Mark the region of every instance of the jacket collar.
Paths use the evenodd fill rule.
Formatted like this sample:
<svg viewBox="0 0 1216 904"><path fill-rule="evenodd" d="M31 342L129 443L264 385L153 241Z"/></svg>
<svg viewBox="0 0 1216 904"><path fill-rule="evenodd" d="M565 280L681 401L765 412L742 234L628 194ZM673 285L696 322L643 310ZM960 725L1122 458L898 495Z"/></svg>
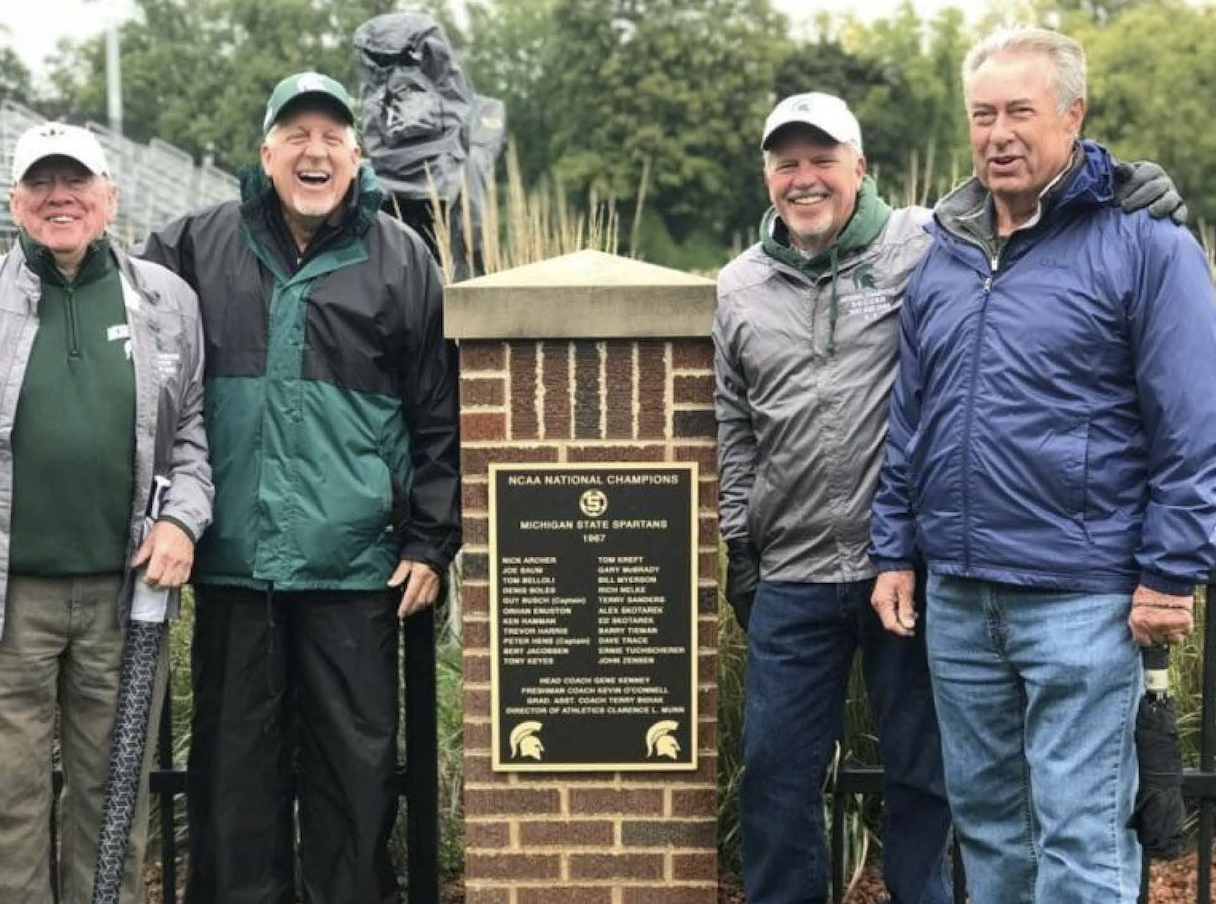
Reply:
<svg viewBox="0 0 1216 904"><path fill-rule="evenodd" d="M35 315L42 290L42 281L27 258L22 242L16 242L8 253L0 258L0 306L6 306L9 295L4 288L7 280L12 279L18 296L23 300L24 310L19 312L29 315ZM115 243L110 242L107 247L118 269L123 283L124 301L128 309L136 310L143 301L155 306L160 300L159 293L150 287L140 273L133 265L128 254Z"/></svg>
<svg viewBox="0 0 1216 904"><path fill-rule="evenodd" d="M1105 206L1114 199L1113 163L1107 150L1093 141L1086 140L1078 143L1068 166L1040 193L1038 212L1022 229L1031 230L1053 221L1069 208L1080 205ZM934 211L934 219L946 232L970 242L991 242L995 234L993 201L990 193L974 175L939 201Z"/></svg>
<svg viewBox="0 0 1216 904"><path fill-rule="evenodd" d="M48 247L37 241L23 229L18 232L18 242L24 254L26 263L42 281L58 286L66 286L67 282L59 269L52 252ZM104 234L88 245L71 285L78 286L90 283L104 275L112 266L112 259L109 252L111 245L109 237Z"/></svg>

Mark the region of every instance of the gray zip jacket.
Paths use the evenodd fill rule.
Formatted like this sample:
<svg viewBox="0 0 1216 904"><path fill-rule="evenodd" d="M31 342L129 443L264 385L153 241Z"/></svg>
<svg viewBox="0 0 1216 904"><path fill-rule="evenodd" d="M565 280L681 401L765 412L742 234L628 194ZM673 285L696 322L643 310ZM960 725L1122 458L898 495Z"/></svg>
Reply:
<svg viewBox="0 0 1216 904"><path fill-rule="evenodd" d="M135 375L135 494L131 509L128 560L142 538L144 519L155 475L170 480L160 516L186 529L196 541L210 522L213 493L203 419L203 346L196 294L180 278L159 265L131 258L112 245L119 269L128 322ZM3 631L8 572L13 486L12 433L23 379L39 323L40 279L28 266L19 243L0 259L0 637ZM127 570L118 612L124 623L129 612L135 576ZM175 611L178 594L173 592L169 611Z"/></svg>
<svg viewBox="0 0 1216 904"><path fill-rule="evenodd" d="M719 275L717 312L713 329L720 489L720 531L727 540L750 539L761 554L761 579L809 583L833 583L870 579L876 572L867 555L871 501L877 485L887 429L888 396L897 370L899 311L906 286L930 239L923 228L931 213L921 207L894 211L876 238L862 249L840 257L835 268L817 279L767 254L758 242L729 264ZM833 277L837 312L831 350Z"/></svg>

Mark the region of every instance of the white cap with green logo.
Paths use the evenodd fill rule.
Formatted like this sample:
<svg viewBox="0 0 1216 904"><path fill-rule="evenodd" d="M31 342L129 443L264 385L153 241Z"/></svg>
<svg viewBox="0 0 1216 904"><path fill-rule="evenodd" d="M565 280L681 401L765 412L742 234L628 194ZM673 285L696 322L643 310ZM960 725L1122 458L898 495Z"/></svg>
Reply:
<svg viewBox="0 0 1216 904"><path fill-rule="evenodd" d="M351 97L341 84L328 76L315 72L303 72L291 75L280 81L273 90L268 100L263 125L264 132L268 132L287 108L298 100L307 97L327 98L348 124L354 125L355 114Z"/></svg>
<svg viewBox="0 0 1216 904"><path fill-rule="evenodd" d="M861 129L857 120L844 101L834 95L818 92L812 92L787 97L775 106L766 119L761 142L761 149L766 151L775 132L789 124L802 124L819 129L837 142L854 144L860 153L862 149Z"/></svg>

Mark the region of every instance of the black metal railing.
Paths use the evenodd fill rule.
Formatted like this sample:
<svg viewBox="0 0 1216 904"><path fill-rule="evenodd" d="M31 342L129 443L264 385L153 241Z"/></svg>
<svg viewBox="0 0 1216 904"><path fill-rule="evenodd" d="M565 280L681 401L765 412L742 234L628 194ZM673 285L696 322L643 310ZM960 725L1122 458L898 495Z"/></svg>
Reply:
<svg viewBox="0 0 1216 904"><path fill-rule="evenodd" d="M1212 904L1211 886L1213 829L1213 815L1216 810L1216 583L1209 583L1206 588L1203 657L1200 751L1198 768L1184 770L1182 790L1184 799L1198 803L1197 859L1198 887L1196 904ZM844 892L844 855L845 803L851 795L882 795L882 768L851 766L845 763L837 771L834 787L830 844L834 904L841 904ZM962 859L954 856L954 904L966 904L966 890ZM1148 864L1146 859L1143 871L1140 904L1148 903Z"/></svg>

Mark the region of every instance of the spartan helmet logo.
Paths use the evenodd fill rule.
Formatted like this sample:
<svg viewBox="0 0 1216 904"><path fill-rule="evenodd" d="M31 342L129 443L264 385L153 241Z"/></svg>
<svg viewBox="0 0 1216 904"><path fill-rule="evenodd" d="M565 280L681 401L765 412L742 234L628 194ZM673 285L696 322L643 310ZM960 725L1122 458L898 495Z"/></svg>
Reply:
<svg viewBox="0 0 1216 904"><path fill-rule="evenodd" d="M544 751L544 746L537 734L543 727L542 723L537 721L526 721L517 725L512 731L509 737L512 758L529 758L540 761Z"/></svg>
<svg viewBox="0 0 1216 904"><path fill-rule="evenodd" d="M679 723L672 720L661 720L650 727L646 734L647 757L662 757L674 760L679 758L680 747L677 740L672 733L679 729Z"/></svg>

